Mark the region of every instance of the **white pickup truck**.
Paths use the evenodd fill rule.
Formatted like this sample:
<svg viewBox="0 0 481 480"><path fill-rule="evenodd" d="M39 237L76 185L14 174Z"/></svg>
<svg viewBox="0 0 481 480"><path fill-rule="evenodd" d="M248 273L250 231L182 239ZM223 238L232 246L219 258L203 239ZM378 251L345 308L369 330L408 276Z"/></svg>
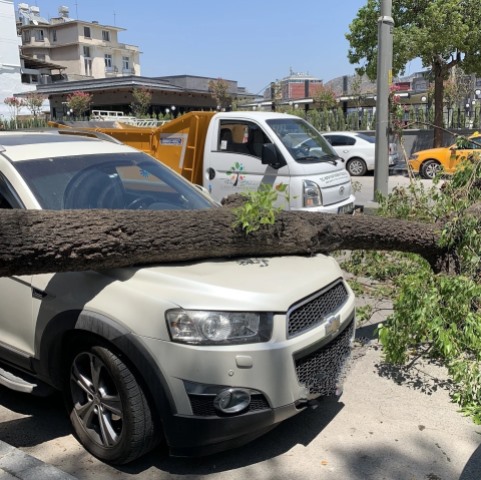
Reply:
<svg viewBox="0 0 481 480"><path fill-rule="evenodd" d="M349 213L353 211L355 199L352 190L351 178L345 167L344 162L317 130L303 119L296 116L273 112L234 111L230 112L190 112L155 128L141 128L119 123L117 127L106 127L99 123L90 129L110 135L124 143L150 154L176 171L193 183L204 186L218 202L232 194L258 190L261 184L276 186L282 184L287 187L287 196L279 200L279 206L285 209L332 213Z"/></svg>

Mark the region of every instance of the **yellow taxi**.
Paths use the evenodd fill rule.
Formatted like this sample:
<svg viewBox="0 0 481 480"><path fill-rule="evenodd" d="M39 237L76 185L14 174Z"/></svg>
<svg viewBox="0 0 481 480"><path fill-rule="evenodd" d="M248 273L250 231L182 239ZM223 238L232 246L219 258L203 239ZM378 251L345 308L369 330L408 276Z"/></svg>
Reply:
<svg viewBox="0 0 481 480"><path fill-rule="evenodd" d="M409 160L409 165L414 173L418 173L423 179L431 179L442 170L443 172L453 174L457 166L461 161L474 153L481 154L481 132L476 132L460 145L454 144L448 147L428 149L414 153Z"/></svg>

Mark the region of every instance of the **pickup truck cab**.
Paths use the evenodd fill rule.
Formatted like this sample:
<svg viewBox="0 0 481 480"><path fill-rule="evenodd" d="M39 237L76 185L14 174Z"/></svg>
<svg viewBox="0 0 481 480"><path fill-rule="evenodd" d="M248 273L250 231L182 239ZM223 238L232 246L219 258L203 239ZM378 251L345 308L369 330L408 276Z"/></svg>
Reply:
<svg viewBox="0 0 481 480"><path fill-rule="evenodd" d="M289 198L280 203L285 209L332 213L350 213L354 207L354 197L352 193L351 179L345 168L344 162L325 139L308 123L299 117L271 112L227 112L214 115L209 123L204 151L204 170L207 174L202 182L215 198L219 200L233 193L244 192L258 189L261 183L275 187L281 184L287 185Z"/></svg>

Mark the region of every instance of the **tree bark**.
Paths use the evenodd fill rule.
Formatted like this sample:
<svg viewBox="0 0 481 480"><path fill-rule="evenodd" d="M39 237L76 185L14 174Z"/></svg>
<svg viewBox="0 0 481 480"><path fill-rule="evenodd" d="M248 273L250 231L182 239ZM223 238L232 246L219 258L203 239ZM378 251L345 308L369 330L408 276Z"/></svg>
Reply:
<svg viewBox="0 0 481 480"><path fill-rule="evenodd" d="M443 126L443 109L444 87L444 83L446 72L441 61L434 63L433 73L435 86L434 91L434 131L433 148L437 148L442 146L443 138L443 131L441 127Z"/></svg>
<svg viewBox="0 0 481 480"><path fill-rule="evenodd" d="M119 267L201 260L211 258L329 253L335 250L394 250L417 253L426 258L435 270L442 269L448 253L437 245L440 231L440 226L364 215L336 215L299 212L281 212L274 225L248 235L233 227L234 215L230 208L195 211L89 210L49 211L0 210L0 276L21 275L65 271L98 270Z"/></svg>

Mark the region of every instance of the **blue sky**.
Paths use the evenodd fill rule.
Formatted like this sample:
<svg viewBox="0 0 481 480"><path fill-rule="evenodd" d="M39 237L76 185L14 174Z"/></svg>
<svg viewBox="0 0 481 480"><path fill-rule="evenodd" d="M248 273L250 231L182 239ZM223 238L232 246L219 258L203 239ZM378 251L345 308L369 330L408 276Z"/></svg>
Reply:
<svg viewBox="0 0 481 480"><path fill-rule="evenodd" d="M119 35L120 42L139 46L141 53L141 73L145 76L181 75L186 74L236 80L239 86L244 87L251 93L262 93L271 81L288 76L290 71L308 73L326 82L338 76L354 74L355 65L350 64L347 58L348 43L344 37L359 8L366 4L366 0L279 0L272 2L264 0L244 0L240 2L221 0L186 0L182 2L145 0L136 1L92 0L32 0L23 2L39 7L41 15L47 18L56 16L60 5L69 7L71 17L126 28ZM406 75L416 71L408 66ZM15 1L15 8L21 2Z"/></svg>

